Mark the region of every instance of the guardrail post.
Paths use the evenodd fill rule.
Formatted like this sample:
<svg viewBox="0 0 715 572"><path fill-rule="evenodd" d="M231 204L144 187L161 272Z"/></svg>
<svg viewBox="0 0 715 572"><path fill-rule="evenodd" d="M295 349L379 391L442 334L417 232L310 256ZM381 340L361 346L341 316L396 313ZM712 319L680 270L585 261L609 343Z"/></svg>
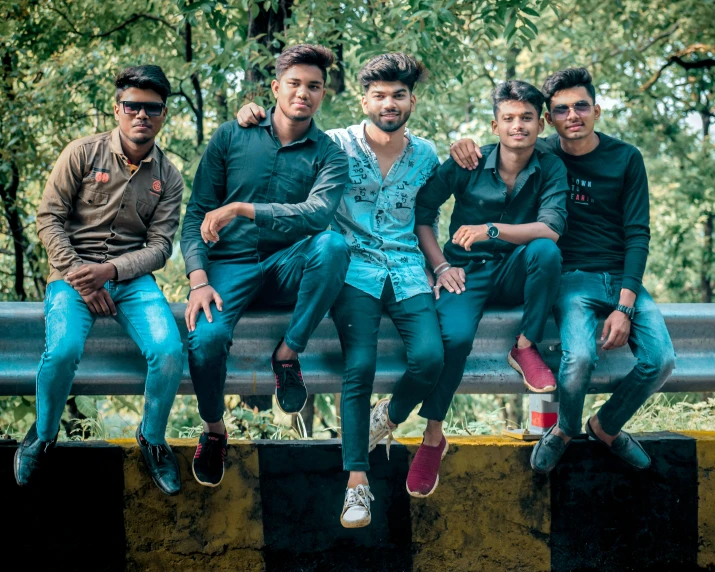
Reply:
<svg viewBox="0 0 715 572"><path fill-rule="evenodd" d="M529 425L527 429L506 429L502 431L504 435L515 438L530 441L538 440L551 426L557 423L558 417L558 395L556 391L552 393L541 394L529 393Z"/></svg>

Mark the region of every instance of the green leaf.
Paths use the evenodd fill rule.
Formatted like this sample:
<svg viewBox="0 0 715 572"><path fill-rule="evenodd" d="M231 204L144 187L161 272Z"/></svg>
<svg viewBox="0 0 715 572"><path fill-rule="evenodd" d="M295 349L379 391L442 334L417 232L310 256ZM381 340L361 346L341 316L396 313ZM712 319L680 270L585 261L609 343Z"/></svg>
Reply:
<svg viewBox="0 0 715 572"><path fill-rule="evenodd" d="M531 8L527 7L523 8L521 8L521 12L537 18L541 15L535 10Z"/></svg>
<svg viewBox="0 0 715 572"><path fill-rule="evenodd" d="M89 396L81 395L75 397L75 403L79 412L85 416L89 418L97 418L97 413L96 399Z"/></svg>

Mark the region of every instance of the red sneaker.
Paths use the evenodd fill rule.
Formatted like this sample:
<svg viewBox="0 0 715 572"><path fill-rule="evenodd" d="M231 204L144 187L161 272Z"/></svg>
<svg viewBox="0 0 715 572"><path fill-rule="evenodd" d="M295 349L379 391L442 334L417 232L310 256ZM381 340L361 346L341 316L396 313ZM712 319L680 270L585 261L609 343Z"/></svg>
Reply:
<svg viewBox="0 0 715 572"><path fill-rule="evenodd" d="M556 391L556 381L553 374L544 361L535 345L522 349L518 349L516 343L512 348L508 356L508 363L518 372L522 375L524 383L529 390L536 393L546 393Z"/></svg>
<svg viewBox="0 0 715 572"><path fill-rule="evenodd" d="M409 494L414 497L424 498L432 494L438 485L439 479L439 469L441 461L448 451L448 443L444 435L439 445L434 447L421 444L410 467L407 478L406 487Z"/></svg>

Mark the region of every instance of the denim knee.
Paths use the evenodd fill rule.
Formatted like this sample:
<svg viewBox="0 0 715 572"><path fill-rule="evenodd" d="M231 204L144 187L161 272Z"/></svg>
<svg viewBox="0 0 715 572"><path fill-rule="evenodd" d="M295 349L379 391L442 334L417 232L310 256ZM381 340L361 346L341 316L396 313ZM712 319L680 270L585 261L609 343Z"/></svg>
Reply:
<svg viewBox="0 0 715 572"><path fill-rule="evenodd" d="M148 347L146 351L146 355L147 361L150 366L157 365L163 370L172 371L183 369L183 347L180 339L175 340L167 340L159 343L155 343Z"/></svg>
<svg viewBox="0 0 715 572"><path fill-rule="evenodd" d="M561 360L559 382L559 391L574 392L579 392L588 381L595 366L597 359L596 354L586 350L573 351L564 350Z"/></svg>
<svg viewBox="0 0 715 572"><path fill-rule="evenodd" d="M198 365L209 365L217 359L228 355L232 342L232 332L226 330L213 324L207 323L200 323L194 331L189 333L189 351L193 362Z"/></svg>
<svg viewBox="0 0 715 572"><path fill-rule="evenodd" d="M560 267L561 263L561 253L556 243L550 239L546 238L538 238L527 244L525 252L526 257L529 262L537 262L540 266L551 267Z"/></svg>
<svg viewBox="0 0 715 572"><path fill-rule="evenodd" d="M426 384L433 385L438 380L444 365L444 350L441 344L438 346L433 346L422 348L412 353L407 355L408 368L408 372L417 379L424 380ZM471 352L471 343L469 350Z"/></svg>
<svg viewBox="0 0 715 572"><path fill-rule="evenodd" d="M47 348L44 357L45 361L55 362L60 366L69 366L75 371L84 352L84 343L80 343L74 340L70 337L66 337L58 344Z"/></svg>
<svg viewBox="0 0 715 572"><path fill-rule="evenodd" d="M372 386L376 371L376 360L371 356L355 356L346 363L345 372L345 381L349 383L354 388L355 386L366 387L371 394Z"/></svg>
<svg viewBox="0 0 715 572"><path fill-rule="evenodd" d="M349 262L349 251L347 243L342 235L333 231L325 231L315 236L315 247L317 251L317 259L321 265L323 264L338 268L343 266L347 269Z"/></svg>
<svg viewBox="0 0 715 572"><path fill-rule="evenodd" d="M451 332L445 330L443 333L443 347L445 358L448 356L467 356L471 353L474 341L474 337L471 333L471 329L468 333L464 330L456 330Z"/></svg>
<svg viewBox="0 0 715 572"><path fill-rule="evenodd" d="M636 364L635 369L638 374L638 379L646 383L652 383L654 386L654 391L660 388L665 382L671 374L675 366L675 356L673 352L669 352L663 355L655 356L653 360L640 361Z"/></svg>

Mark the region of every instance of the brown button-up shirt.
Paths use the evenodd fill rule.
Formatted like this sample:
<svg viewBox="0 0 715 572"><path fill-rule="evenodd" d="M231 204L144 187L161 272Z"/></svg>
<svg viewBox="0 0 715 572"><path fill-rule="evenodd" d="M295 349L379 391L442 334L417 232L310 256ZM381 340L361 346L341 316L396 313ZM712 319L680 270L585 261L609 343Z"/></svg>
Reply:
<svg viewBox="0 0 715 572"><path fill-rule="evenodd" d="M72 269L84 263L110 262L116 267L118 281L128 280L162 268L171 255L174 236L179 224L183 189L182 175L156 145L132 175L123 152L118 128L110 132L94 135L74 141L65 148L53 169L44 191L37 217L38 234L48 253L50 267L49 282L61 279Z"/></svg>

